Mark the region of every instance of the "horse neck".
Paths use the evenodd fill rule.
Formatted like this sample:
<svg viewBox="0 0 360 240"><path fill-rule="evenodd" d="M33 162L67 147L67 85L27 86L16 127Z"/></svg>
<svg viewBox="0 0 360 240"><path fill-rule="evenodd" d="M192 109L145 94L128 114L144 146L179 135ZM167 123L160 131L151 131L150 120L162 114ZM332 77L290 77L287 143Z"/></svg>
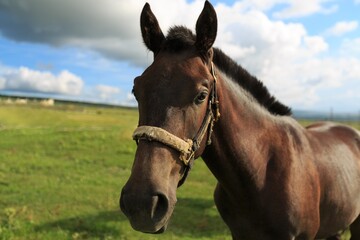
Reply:
<svg viewBox="0 0 360 240"><path fill-rule="evenodd" d="M215 123L211 146L208 147L203 155L204 160L221 185L237 187L241 185L258 188L264 183L266 166L271 154L272 142L274 139L274 130L276 126L276 117L262 107L244 90L240 86L229 79L224 74L220 74L218 91L221 117L218 122Z"/></svg>

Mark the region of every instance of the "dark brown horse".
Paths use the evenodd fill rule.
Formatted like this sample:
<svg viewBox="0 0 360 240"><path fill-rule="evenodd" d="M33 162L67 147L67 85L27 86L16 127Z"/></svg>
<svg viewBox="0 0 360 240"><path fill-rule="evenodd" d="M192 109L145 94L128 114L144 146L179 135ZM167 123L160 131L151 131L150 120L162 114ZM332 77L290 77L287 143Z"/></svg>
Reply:
<svg viewBox="0 0 360 240"><path fill-rule="evenodd" d="M338 232L350 227L352 239L360 240L360 137L359 132L347 126L327 122L317 123L305 128L292 119L290 109L279 102L272 96L259 80L252 76L218 49L212 47L217 33L217 17L214 9L207 0L196 24L196 35L185 27L172 27L166 37L162 32L157 21L148 4L144 6L141 16L141 29L144 43L154 54L154 61L134 82L134 94L139 104L139 126L133 134L138 144L131 175L121 193L120 206L135 230L150 233L164 232L175 206L177 187L183 183L194 160L201 156L218 181L215 191L215 203L223 219L230 229L234 239L304 239L327 238L335 239Z"/></svg>

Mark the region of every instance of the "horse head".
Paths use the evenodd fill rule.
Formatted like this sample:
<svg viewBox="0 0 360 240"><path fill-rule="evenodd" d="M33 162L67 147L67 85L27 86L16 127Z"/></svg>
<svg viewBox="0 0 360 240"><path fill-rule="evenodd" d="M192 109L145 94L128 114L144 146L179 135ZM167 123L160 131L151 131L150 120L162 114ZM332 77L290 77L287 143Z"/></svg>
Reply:
<svg viewBox="0 0 360 240"><path fill-rule="evenodd" d="M199 157L204 150L213 124L216 118L213 110L216 106L215 72L212 63L213 52L212 48L217 32L217 19L215 10L207 0L196 24L196 37L191 31L181 27L173 27L165 37L154 14L151 10L149 4L145 4L141 14L141 29L143 40L146 46L154 55L153 63L143 72L141 76L135 78L133 92L138 102L139 116L138 128L134 134L134 138L138 143L131 174L121 193L120 206L123 212L129 219L132 226L135 230L150 233L159 233L165 230L176 203L176 189L184 180L193 159Z"/></svg>

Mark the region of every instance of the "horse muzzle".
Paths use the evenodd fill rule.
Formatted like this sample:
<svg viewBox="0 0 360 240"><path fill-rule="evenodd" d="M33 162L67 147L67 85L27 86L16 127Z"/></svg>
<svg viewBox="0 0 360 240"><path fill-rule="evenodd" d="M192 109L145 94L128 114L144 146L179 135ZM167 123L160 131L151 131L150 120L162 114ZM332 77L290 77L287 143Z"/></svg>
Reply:
<svg viewBox="0 0 360 240"><path fill-rule="evenodd" d="M140 194L132 193L126 189L126 185L122 191L120 199L120 207L122 211L128 218L133 229L139 231L146 233L161 233L165 231L169 220L174 208L176 201L171 201L165 193L158 192L151 194Z"/></svg>

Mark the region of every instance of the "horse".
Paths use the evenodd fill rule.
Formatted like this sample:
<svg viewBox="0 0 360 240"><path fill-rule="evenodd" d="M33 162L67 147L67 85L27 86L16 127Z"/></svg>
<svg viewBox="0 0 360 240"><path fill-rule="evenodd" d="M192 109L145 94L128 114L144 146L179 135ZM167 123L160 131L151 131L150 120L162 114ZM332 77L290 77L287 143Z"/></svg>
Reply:
<svg viewBox="0 0 360 240"><path fill-rule="evenodd" d="M292 116L291 109L276 99L261 81L252 75L219 49L213 46L217 33L217 19L215 8L206 0L204 7L196 22L196 33L183 26L174 26L164 35L148 3L143 8L140 19L142 37L146 47L155 55L152 64L138 77L134 79L133 93L138 102L139 121L133 137L138 144L130 176L122 190L119 202L122 212L127 216L133 229L147 233L161 233L165 231L176 204L176 191L185 181L195 159L201 157L217 180L214 196L215 204L223 220L229 228L233 239L275 239L279 240L339 239L339 232L349 228L352 240L360 240L360 132L348 126L329 122L318 122L306 127L301 126Z"/></svg>

